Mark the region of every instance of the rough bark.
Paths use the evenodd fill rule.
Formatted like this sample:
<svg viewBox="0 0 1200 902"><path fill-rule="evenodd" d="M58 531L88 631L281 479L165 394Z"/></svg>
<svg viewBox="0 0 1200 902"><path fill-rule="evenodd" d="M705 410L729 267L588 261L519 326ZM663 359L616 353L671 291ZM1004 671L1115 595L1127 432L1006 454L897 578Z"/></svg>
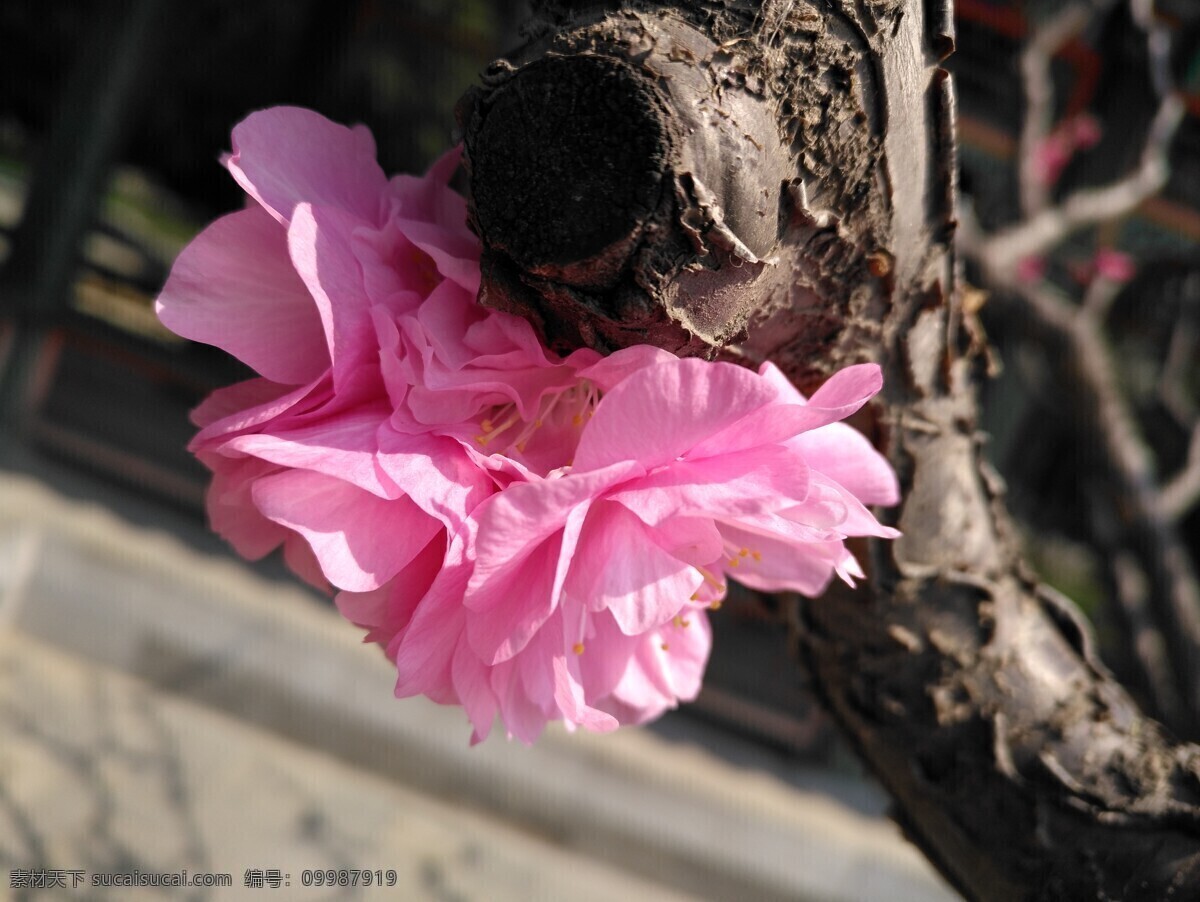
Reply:
<svg viewBox="0 0 1200 902"><path fill-rule="evenodd" d="M493 67L460 107L471 179L473 224L484 241L485 303L524 314L561 350L585 343L605 350L648 340L681 353L723 357L750 365L771 357L804 388L846 362L877 360L887 379L872 425L901 477L904 502L888 516L905 537L870 548L871 576L867 590L834 593L791 609L797 648L834 717L896 800L897 819L961 893L975 899L1200 898L1200 748L1180 743L1143 715L1092 654L1088 629L1070 602L1039 586L1022 563L1003 508L1002 488L980 458L968 339L955 294L953 91L939 63L953 47L950 0L700 0L680 2L537 3L524 49Z"/></svg>

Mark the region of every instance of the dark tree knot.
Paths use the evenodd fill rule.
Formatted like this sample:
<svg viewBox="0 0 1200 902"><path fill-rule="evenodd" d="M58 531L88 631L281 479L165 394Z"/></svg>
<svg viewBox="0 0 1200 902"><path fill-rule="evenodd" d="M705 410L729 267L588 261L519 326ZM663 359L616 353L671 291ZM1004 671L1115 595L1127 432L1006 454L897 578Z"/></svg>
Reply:
<svg viewBox="0 0 1200 902"><path fill-rule="evenodd" d="M552 347L563 352L585 345L607 350L646 341L683 354L714 354L746 332L750 318L761 313L764 290L787 269L772 265L787 218L780 207L795 168L790 150L783 145L777 114L743 64L685 19L660 12L611 16L598 11L523 49L519 57L494 63L481 86L469 92L458 108L471 184L471 222L483 242L483 303L527 317Z"/></svg>
<svg viewBox="0 0 1200 902"><path fill-rule="evenodd" d="M646 226L659 205L672 142L661 113L665 101L650 81L620 60L598 56L546 57L519 70L495 91L481 112L479 129L471 135L472 183L476 227L492 252L501 253L528 272L572 287L609 288L627 267Z"/></svg>

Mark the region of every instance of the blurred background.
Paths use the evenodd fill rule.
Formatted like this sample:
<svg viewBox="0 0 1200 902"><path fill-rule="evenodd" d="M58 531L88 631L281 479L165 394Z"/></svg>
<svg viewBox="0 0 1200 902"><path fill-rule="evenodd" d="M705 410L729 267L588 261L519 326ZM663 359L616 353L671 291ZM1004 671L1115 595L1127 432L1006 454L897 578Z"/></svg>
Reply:
<svg viewBox="0 0 1200 902"><path fill-rule="evenodd" d="M247 566L204 528L205 471L187 452L190 410L212 389L250 375L235 359L168 334L153 316L153 301L177 253L206 222L243 202L217 158L248 111L287 102L372 128L385 172L420 171L453 141L453 104L490 60L518 43L523 0L389 0L266 2L131 0L9 0L0 7L0 750L0 871L231 871L233 888L138 889L147 899L252 896L337 868L393 869L405 898L657 898L948 899L948 893L882 818L886 802L818 710L766 604L746 595L723 609L703 696L654 727L598 742L556 734L532 751L494 741L468 754L462 717L418 702L392 703L387 666L274 558ZM979 357L988 455L1004 479L1035 567L1096 619L1105 657L1150 707L1184 734L1198 721L1170 654L1172 619L1152 602L1161 548L1132 543L1122 494L1108 491L1121 462L1095 450L1105 436L1070 413L1088 397L1059 366L1064 356L1026 307L1042 294L1095 313L1111 385L1131 419L1151 490L1168 498L1165 541L1195 567L1200 558L1200 365L1200 8L1188 0L1159 0L1153 22L1169 49L1156 52L1134 4L1095 2L1077 22L1058 22L1069 3L957 0L957 77L970 325L993 346ZM1140 166L1167 78L1183 108L1163 147L1169 182L1013 263L1014 284L989 285L986 242L1083 192L1117 183ZM120 889L35 889L6 882L0 898L142 898ZM378 890L340 886L305 889L303 898L368 898Z"/></svg>

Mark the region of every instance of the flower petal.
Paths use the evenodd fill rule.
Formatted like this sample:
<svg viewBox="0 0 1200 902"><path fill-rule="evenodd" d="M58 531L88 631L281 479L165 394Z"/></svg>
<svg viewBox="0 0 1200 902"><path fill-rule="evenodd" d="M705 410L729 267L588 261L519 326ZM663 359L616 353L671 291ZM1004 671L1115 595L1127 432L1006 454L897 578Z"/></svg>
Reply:
<svg viewBox="0 0 1200 902"><path fill-rule="evenodd" d="M671 620L701 584L702 578L695 569L659 547L644 524L621 505L611 502L602 502L592 506L577 545L566 584L566 591L582 601L593 611L610 610L621 631L629 635L641 634Z"/></svg>
<svg viewBox="0 0 1200 902"><path fill-rule="evenodd" d="M697 445L742 419L747 413L774 401L775 391L755 373L730 364L688 359L671 361L638 370L615 386L599 403L580 440L574 465L577 470L595 469L623 460L638 460L648 470L676 459Z"/></svg>
<svg viewBox="0 0 1200 902"><path fill-rule="evenodd" d="M232 545L241 555L249 560L260 559L280 545L288 536L287 530L262 516L253 504L251 495L255 482L259 479L278 472L279 468L271 463L253 458L231 458L209 451L197 451L198 459L213 471L213 479L206 496L206 506L210 527Z"/></svg>
<svg viewBox="0 0 1200 902"><path fill-rule="evenodd" d="M451 438L427 434L410 435L397 432L389 423L382 423L377 433L378 449L376 460L383 473L412 500L431 516L436 517L451 528L457 528L494 489L491 479L474 465L459 443Z"/></svg>
<svg viewBox="0 0 1200 902"><path fill-rule="evenodd" d="M676 360L676 356L665 350L651 345L636 345L618 350L600 359L579 373L579 377L593 383L602 391L607 392L634 373L642 369Z"/></svg>
<svg viewBox="0 0 1200 902"><path fill-rule="evenodd" d="M308 202L342 209L375 224L380 214L380 198L388 183L375 158L375 143L369 131L363 127L348 128L307 109L282 106L254 112L232 130L232 152L224 161L237 183L280 222L286 225L298 204Z"/></svg>
<svg viewBox="0 0 1200 902"><path fill-rule="evenodd" d="M317 472L346 481L382 498L396 498L402 493L382 471L376 462L378 449L377 434L390 412L385 405L376 404L295 428L237 436L226 443L225 447L287 467Z"/></svg>
<svg viewBox="0 0 1200 902"><path fill-rule="evenodd" d="M506 585L512 581L512 571L529 555L537 550L543 542L563 529L569 515L575 507L588 503L608 487L632 476L641 475L641 468L636 462L626 461L591 473L573 474L557 479L514 484L481 504L474 518L478 523L475 565L465 605L476 611L487 609L503 600L503 591L490 584L500 580Z"/></svg>
<svg viewBox="0 0 1200 902"><path fill-rule="evenodd" d="M735 516L782 508L804 500L808 491L808 468L802 456L781 446L767 446L697 461L685 460L674 462L608 495L612 500L620 502L648 524L655 525L668 518L684 515Z"/></svg>
<svg viewBox="0 0 1200 902"><path fill-rule="evenodd" d="M493 665L506 661L521 652L553 612L557 600L553 592L561 545L561 531L538 545L532 552L522 556L519 562L468 593L464 602L470 613L467 623L467 635L473 649L486 664Z"/></svg>
<svg viewBox="0 0 1200 902"><path fill-rule="evenodd" d="M470 567L465 551L465 542L462 536L451 536L441 570L418 605L408 625L388 644L386 651L397 665L397 681L394 693L399 697L425 694L436 700L452 702L457 700L451 673L452 657L464 634L465 614L461 601Z"/></svg>
<svg viewBox="0 0 1200 902"><path fill-rule="evenodd" d="M468 643L460 641L451 661L451 676L456 692L473 727L472 745L484 741L490 734L498 708L498 704L489 679L489 670L472 652Z"/></svg>
<svg viewBox="0 0 1200 902"><path fill-rule="evenodd" d="M303 535L312 547L326 577L338 588L361 592L376 589L393 577L425 547L441 525L422 511L409 499L384 500L341 480L310 471L290 470L258 480L253 489L253 501L264 516Z"/></svg>
<svg viewBox="0 0 1200 902"><path fill-rule="evenodd" d="M859 410L882 386L881 370L876 364L863 364L845 368L832 375L807 403L778 403L760 407L690 450L687 457L694 458L730 453L759 445L783 441L801 433L842 420ZM797 391L795 397L802 398Z"/></svg>
<svg viewBox="0 0 1200 902"><path fill-rule="evenodd" d="M292 262L315 302L324 330L329 358L332 362L335 389L348 378L348 372L368 361L376 361L378 352L373 321L369 313L370 300L363 286L361 266L352 245L353 231L358 225L352 216L340 210L300 204L294 208L291 225L288 231L288 246Z"/></svg>
<svg viewBox="0 0 1200 902"><path fill-rule="evenodd" d="M860 432L842 423L832 423L823 427L806 432L788 441L787 446L800 452L813 470L836 482L865 504L892 505L899 501L899 486L895 472L887 461Z"/></svg>
<svg viewBox="0 0 1200 902"><path fill-rule="evenodd" d="M579 682L569 671L566 659L562 656L555 656L552 663L555 683L555 700L566 721L578 725L595 732L610 732L620 725L618 720L611 715L586 705L583 689Z"/></svg>
<svg viewBox="0 0 1200 902"><path fill-rule="evenodd" d="M842 541L836 538L823 541L788 541L780 534L771 535L740 528L736 525L723 523L718 528L730 544L752 550L754 556L742 559L738 567L726 572L740 583L754 589L766 592L794 591L815 598L824 592L834 574L835 566L846 551Z"/></svg>
<svg viewBox="0 0 1200 902"><path fill-rule="evenodd" d="M164 326L183 337L222 348L271 381L297 386L316 379L330 363L318 310L303 281L298 277L288 256L286 232L260 208L252 208L226 215L210 225L179 254L155 306Z"/></svg>

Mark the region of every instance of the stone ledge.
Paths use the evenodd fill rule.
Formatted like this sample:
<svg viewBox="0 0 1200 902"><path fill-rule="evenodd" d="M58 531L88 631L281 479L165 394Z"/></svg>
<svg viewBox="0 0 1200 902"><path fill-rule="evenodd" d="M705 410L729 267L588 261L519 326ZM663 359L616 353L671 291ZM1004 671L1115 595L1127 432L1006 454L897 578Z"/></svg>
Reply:
<svg viewBox="0 0 1200 902"><path fill-rule="evenodd" d="M303 887L303 870L350 869L396 872L393 888L360 889L350 897L524 900L682 900L685 896L516 831L510 825L428 797L286 741L16 633L0 633L0 732L6 737L1 757L0 869L84 869L88 883L97 874L226 873L233 886L211 892L214 899L261 899L273 889L245 886L246 869L278 869L286 884L281 899L331 898L330 890ZM160 889L98 889L87 885L76 897L120 901L164 898ZM76 898L66 889L58 896L34 889L32 898ZM175 898L194 897L182 889Z"/></svg>
<svg viewBox="0 0 1200 902"><path fill-rule="evenodd" d="M642 729L602 737L551 730L532 750L496 738L476 750L467 748L469 729L461 712L417 700L393 701L391 667L374 649L361 647L357 631L311 595L258 577L233 561L199 555L168 535L128 526L103 509L65 500L31 479L0 479L0 620L69 653L138 677L157 689L201 703L449 803L457 803L503 818L514 831L534 832L562 847L602 859L667 885L708 898L871 900L930 900L955 898L890 823L855 813L823 794L803 792L772 776L733 767L698 747L666 741Z"/></svg>

